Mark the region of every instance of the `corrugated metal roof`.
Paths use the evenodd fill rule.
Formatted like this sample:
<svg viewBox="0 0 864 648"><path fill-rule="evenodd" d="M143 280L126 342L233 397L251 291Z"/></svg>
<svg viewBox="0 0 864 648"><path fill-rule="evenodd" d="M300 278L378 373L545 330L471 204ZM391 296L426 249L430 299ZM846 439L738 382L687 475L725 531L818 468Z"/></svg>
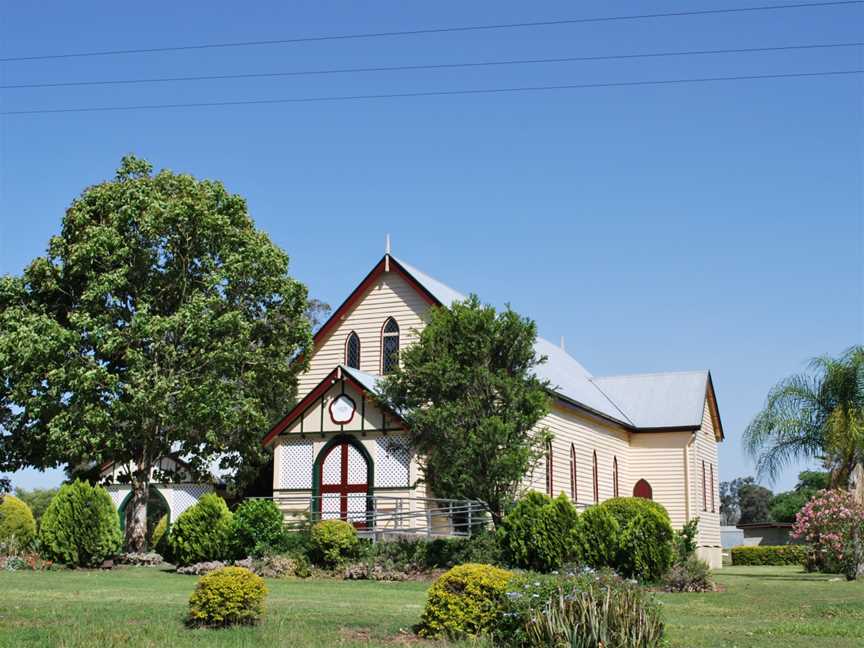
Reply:
<svg viewBox="0 0 864 648"><path fill-rule="evenodd" d="M640 428L683 427L700 425L706 395L708 371L672 373L636 374L601 377L594 377L577 361L558 345L539 337L534 346L539 356L546 356L547 360L536 368L537 376L550 382L551 389L564 398L628 426ZM451 306L454 302L465 300L466 296L402 260L391 257L444 306ZM377 382L376 376L346 368L356 379L373 391Z"/></svg>
<svg viewBox="0 0 864 648"><path fill-rule="evenodd" d="M374 393L377 392L377 386L379 381L379 377L342 364L340 368L351 376L367 390Z"/></svg>
<svg viewBox="0 0 864 648"><path fill-rule="evenodd" d="M450 306L457 301L464 301L467 297L461 293L453 289L400 259L392 257L398 263L411 275L444 306Z"/></svg>
<svg viewBox="0 0 864 648"><path fill-rule="evenodd" d="M694 371L692 372L680 372L637 374L597 377L592 378L592 382L613 400L623 411L637 428L685 427L701 425L708 383L708 371Z"/></svg>

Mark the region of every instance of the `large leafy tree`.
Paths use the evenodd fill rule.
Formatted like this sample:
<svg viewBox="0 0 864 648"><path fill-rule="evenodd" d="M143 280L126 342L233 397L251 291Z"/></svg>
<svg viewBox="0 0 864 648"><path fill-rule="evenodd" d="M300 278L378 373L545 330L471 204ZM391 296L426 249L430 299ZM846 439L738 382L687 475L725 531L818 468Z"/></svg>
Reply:
<svg viewBox="0 0 864 648"><path fill-rule="evenodd" d="M864 347L856 345L837 358L825 356L813 359L808 373L792 376L779 383L769 393L764 409L756 415L745 431L745 445L756 459L759 473L772 478L785 466L794 460L817 459L831 472L831 486L847 487L855 467L864 460Z"/></svg>
<svg viewBox="0 0 864 648"><path fill-rule="evenodd" d="M154 174L149 163L129 156L123 160L115 179L86 188L64 215L61 233L50 240L46 255L32 261L21 276L0 277L0 469L113 462L130 467L126 476L133 493L127 512L127 547L139 551L145 544L148 488L156 460L173 452L183 456L196 474L203 474L217 457L226 470L263 459L258 442L261 433L283 410L305 365L297 361L311 346L306 288L288 275L288 256L254 226L242 197L228 193L222 184L164 171Z"/></svg>
<svg viewBox="0 0 864 648"><path fill-rule="evenodd" d="M830 482L830 475L824 472L814 471L804 471L799 473L798 482L793 490L776 494L770 504L771 519L776 522L785 522L790 523L795 522L796 516L806 503L821 490L827 489Z"/></svg>
<svg viewBox="0 0 864 648"><path fill-rule="evenodd" d="M516 497L525 477L535 465L549 436L548 432L534 427L548 411L547 384L535 375L534 368L546 359L535 353L536 326L532 321L521 317L509 308L499 313L491 306L482 305L475 295L447 308L434 309L417 342L402 352L400 370L384 379L380 388L383 401L403 415L409 427L413 446L420 456L423 478L436 498L479 499L488 505L496 521L500 520L504 507Z"/></svg>

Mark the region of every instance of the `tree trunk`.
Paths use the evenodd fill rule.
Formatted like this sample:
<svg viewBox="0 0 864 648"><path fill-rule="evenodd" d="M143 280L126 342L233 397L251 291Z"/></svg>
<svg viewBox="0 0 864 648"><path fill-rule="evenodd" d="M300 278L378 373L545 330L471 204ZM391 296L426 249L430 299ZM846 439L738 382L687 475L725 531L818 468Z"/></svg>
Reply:
<svg viewBox="0 0 864 648"><path fill-rule="evenodd" d="M149 470L145 471L138 470L134 474L131 482L132 490L131 497L126 507L125 516L125 544L127 552L143 552L147 550L147 506L149 490Z"/></svg>
<svg viewBox="0 0 864 648"><path fill-rule="evenodd" d="M864 465L859 463L854 468L851 473L849 480L849 490L857 502L864 505Z"/></svg>

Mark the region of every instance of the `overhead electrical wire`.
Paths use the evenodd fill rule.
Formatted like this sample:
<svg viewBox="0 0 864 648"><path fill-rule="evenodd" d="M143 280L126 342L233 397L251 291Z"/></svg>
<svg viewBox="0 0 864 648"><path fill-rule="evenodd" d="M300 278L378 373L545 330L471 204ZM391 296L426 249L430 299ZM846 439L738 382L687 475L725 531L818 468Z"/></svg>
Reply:
<svg viewBox="0 0 864 648"><path fill-rule="evenodd" d="M407 65L344 68L292 71L158 77L127 79L95 80L31 83L23 83L0 85L3 90L18 89L145 84L160 83L290 77L360 73L453 69L521 65L622 60L649 58L771 52L856 47L864 46L863 42L813 44L801 44L797 45L677 51L547 58L497 60L485 61Z"/></svg>
<svg viewBox="0 0 864 648"><path fill-rule="evenodd" d="M157 53L224 48L294 44L314 42L413 36L431 34L500 30L582 24L728 14L859 5L864 4L864 0L829 0L821 2L812 2L760 5L746 7L720 8L578 18L523 22L457 26L390 31L340 34L330 34L289 38L158 47L32 55L0 58L0 62L22 62L42 60Z"/></svg>
<svg viewBox="0 0 864 648"><path fill-rule="evenodd" d="M445 96L494 94L621 87L657 86L698 83L777 79L850 76L864 73L863 69L829 71L690 78L657 80L648 80L533 86L409 92L356 95L342 95L250 100L231 100L215 102L203 102L71 108L0 111L1 116L120 111L183 108L241 106L253 105L305 103L392 99Z"/></svg>

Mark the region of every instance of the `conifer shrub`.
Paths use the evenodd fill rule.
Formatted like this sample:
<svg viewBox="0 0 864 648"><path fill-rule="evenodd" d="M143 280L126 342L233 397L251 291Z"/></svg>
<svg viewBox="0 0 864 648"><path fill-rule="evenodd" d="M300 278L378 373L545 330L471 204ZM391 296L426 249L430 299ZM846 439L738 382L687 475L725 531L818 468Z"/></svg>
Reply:
<svg viewBox="0 0 864 648"><path fill-rule="evenodd" d="M620 526L616 518L607 510L600 506L592 506L580 514L577 520L575 532L578 561L583 564L595 569L607 567L614 568L617 563L619 546Z"/></svg>
<svg viewBox="0 0 864 648"><path fill-rule="evenodd" d="M558 568L576 557L577 547L575 529L578 516L577 511L568 498L563 493L554 499L542 493L531 491L521 499L505 515L499 527L499 534L503 560L508 564L521 568L544 572Z"/></svg>
<svg viewBox="0 0 864 648"><path fill-rule="evenodd" d="M702 592L713 591L715 587L708 564L694 555L690 555L682 561L677 561L669 570L663 579L664 590L668 592Z"/></svg>
<svg viewBox="0 0 864 648"><path fill-rule="evenodd" d="M199 501L181 514L171 528L169 536L170 553L176 564L184 566L200 562L225 560L228 556L232 524L232 515L223 499L214 493L208 493L201 497Z"/></svg>
<svg viewBox="0 0 864 648"><path fill-rule="evenodd" d="M232 554L238 559L248 557L258 558L273 550L281 550L286 534L283 524L283 513L271 499L249 499L242 502L233 513L231 536Z"/></svg>
<svg viewBox="0 0 864 648"><path fill-rule="evenodd" d="M153 530L151 538L151 546L152 550L161 555L166 560L170 560L170 554L169 539L170 527L167 514L165 514L159 520Z"/></svg>
<svg viewBox="0 0 864 648"><path fill-rule="evenodd" d="M36 536L36 524L34 516L29 506L23 501L9 494L0 496L0 545L14 547L20 550L26 550L31 546Z"/></svg>
<svg viewBox="0 0 864 648"><path fill-rule="evenodd" d="M334 519L320 521L313 525L310 534L310 552L312 560L315 564L328 568L339 567L359 555L360 543L356 530L351 524L342 520Z"/></svg>
<svg viewBox="0 0 864 648"><path fill-rule="evenodd" d="M618 553L613 566L622 576L636 578L643 581L658 582L672 565L675 553L675 534L666 509L660 504L643 498L629 497L620 497L604 501L600 506L615 518L619 526Z"/></svg>
<svg viewBox="0 0 864 648"><path fill-rule="evenodd" d="M51 502L43 515L38 536L41 551L46 559L73 566L90 567L98 566L117 555L122 545L122 535L120 530L118 514L108 493L102 486L92 486L84 481L77 480L71 484L63 485Z"/></svg>
<svg viewBox="0 0 864 648"><path fill-rule="evenodd" d="M264 601L267 593L267 589L263 579L244 567L224 567L200 578L189 602L189 612L188 623L195 626L220 627L235 625L249 625L257 623L264 613Z"/></svg>
<svg viewBox="0 0 864 648"><path fill-rule="evenodd" d="M493 634L500 620L508 584L512 576L511 572L489 565L468 563L454 567L439 577L429 589L427 601L418 629L419 635L429 638L449 637L455 638Z"/></svg>

